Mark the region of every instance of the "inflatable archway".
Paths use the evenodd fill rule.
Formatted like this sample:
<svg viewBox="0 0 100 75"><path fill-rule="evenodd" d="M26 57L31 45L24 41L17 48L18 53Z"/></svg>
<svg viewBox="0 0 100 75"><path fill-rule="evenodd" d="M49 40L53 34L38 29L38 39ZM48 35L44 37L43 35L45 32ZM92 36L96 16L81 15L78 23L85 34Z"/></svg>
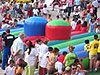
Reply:
<svg viewBox="0 0 100 75"><path fill-rule="evenodd" d="M48 38L50 40L66 40L70 39L71 33L71 28L70 24L63 20L54 20L50 22L46 25L46 38Z"/></svg>
<svg viewBox="0 0 100 75"><path fill-rule="evenodd" d="M25 2L23 3L27 2L31 2L31 0L16 0L16 2Z"/></svg>

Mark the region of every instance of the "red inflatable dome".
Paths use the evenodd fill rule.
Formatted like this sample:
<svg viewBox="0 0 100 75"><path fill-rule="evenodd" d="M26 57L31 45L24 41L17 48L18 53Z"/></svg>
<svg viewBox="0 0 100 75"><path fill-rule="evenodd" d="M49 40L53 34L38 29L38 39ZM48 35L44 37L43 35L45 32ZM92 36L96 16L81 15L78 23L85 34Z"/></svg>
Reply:
<svg viewBox="0 0 100 75"><path fill-rule="evenodd" d="M54 20L50 22L46 25L46 38L48 38L50 40L69 40L71 36L71 28L70 24L63 20Z"/></svg>

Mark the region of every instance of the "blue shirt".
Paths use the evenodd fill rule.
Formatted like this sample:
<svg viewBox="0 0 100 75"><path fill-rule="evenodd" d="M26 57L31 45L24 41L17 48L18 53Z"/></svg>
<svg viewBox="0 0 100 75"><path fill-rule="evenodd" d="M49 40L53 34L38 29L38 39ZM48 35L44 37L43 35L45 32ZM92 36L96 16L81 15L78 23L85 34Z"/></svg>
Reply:
<svg viewBox="0 0 100 75"><path fill-rule="evenodd" d="M80 0L75 0L75 4L78 5L80 5Z"/></svg>

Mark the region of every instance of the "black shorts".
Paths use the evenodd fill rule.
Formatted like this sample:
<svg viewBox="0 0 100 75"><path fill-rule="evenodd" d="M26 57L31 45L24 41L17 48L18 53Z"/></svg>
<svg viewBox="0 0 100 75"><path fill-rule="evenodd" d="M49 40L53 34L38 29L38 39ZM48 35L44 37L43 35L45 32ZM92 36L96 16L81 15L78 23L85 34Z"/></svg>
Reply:
<svg viewBox="0 0 100 75"><path fill-rule="evenodd" d="M97 60L100 60L100 53L97 53Z"/></svg>

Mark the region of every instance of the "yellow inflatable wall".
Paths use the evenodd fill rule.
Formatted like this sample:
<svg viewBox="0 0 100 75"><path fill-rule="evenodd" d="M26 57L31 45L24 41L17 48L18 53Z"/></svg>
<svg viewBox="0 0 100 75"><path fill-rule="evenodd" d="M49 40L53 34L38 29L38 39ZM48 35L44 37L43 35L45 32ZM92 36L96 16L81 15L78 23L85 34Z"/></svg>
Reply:
<svg viewBox="0 0 100 75"><path fill-rule="evenodd" d="M16 0L16 2L21 2L21 1L25 3L26 2L31 2L31 0Z"/></svg>

